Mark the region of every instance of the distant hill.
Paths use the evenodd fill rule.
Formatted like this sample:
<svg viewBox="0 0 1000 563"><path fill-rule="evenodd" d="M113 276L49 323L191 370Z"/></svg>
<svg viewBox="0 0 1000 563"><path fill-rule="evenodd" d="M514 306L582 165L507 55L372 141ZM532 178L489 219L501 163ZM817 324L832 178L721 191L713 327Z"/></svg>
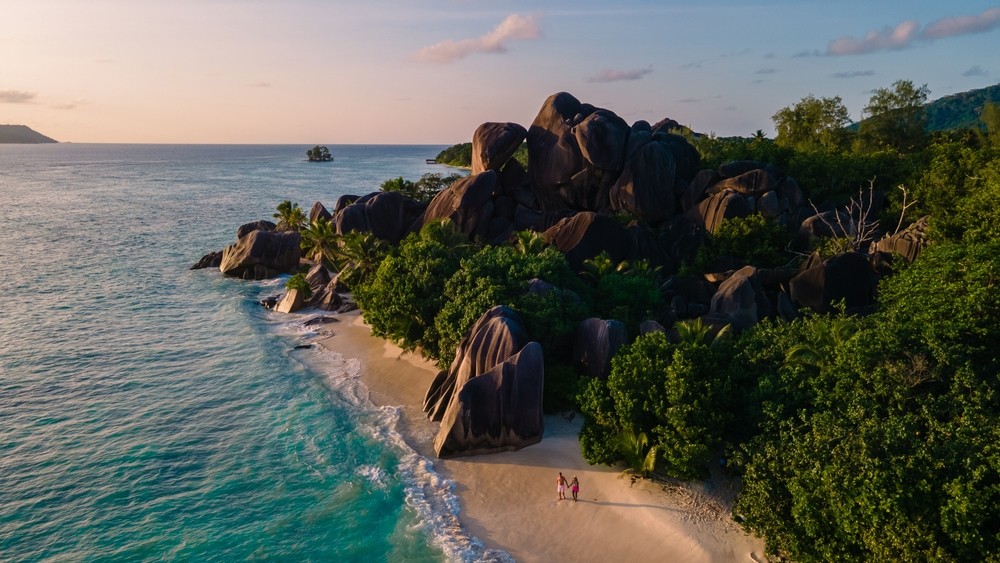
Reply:
<svg viewBox="0 0 1000 563"><path fill-rule="evenodd" d="M58 141L41 134L26 126L22 125L11 125L0 125L0 143L13 144L57 143Z"/></svg>
<svg viewBox="0 0 1000 563"><path fill-rule="evenodd" d="M924 105L925 113L927 120L927 131L931 132L973 128L981 128L980 113L985 103L992 102L1000 104L1000 84L988 87L954 94L937 99ZM846 127L850 131L857 132L861 122L855 122Z"/></svg>
<svg viewBox="0 0 1000 563"><path fill-rule="evenodd" d="M985 103L989 102L1000 103L1000 84L988 87L964 92L943 97L925 105L925 111L927 118L927 130L932 131L942 131L967 128L980 127L980 113Z"/></svg>

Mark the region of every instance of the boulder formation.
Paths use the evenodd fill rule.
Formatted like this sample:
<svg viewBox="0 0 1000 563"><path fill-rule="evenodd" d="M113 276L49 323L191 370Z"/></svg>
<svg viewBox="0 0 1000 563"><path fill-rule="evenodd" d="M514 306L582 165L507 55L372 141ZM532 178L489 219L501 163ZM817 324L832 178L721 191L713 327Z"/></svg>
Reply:
<svg viewBox="0 0 1000 563"><path fill-rule="evenodd" d="M485 123L479 126L472 137L472 176L488 170L499 171L510 159L527 136L527 131L521 124L509 123Z"/></svg>
<svg viewBox="0 0 1000 563"><path fill-rule="evenodd" d="M440 372L425 395L424 410L432 420L442 420L439 432L434 441L434 450L438 457L490 453L517 449L541 441L543 426L542 397L544 378L544 365L541 344L527 341L526 333L516 313L505 306L496 306L486 313L472 326L460 343L449 372Z"/></svg>
<svg viewBox="0 0 1000 563"><path fill-rule="evenodd" d="M293 231L283 232L254 230L235 243L228 246L224 249L220 267L221 272L228 276L257 280L271 278L291 271L298 266L301 255L300 244L301 238L298 232Z"/></svg>
<svg viewBox="0 0 1000 563"><path fill-rule="evenodd" d="M573 364L581 373L590 377L606 378L610 374L611 360L621 347L628 343L628 335L625 325L620 321L595 318L589 318L580 322L576 329L572 359Z"/></svg>
<svg viewBox="0 0 1000 563"><path fill-rule="evenodd" d="M434 441L434 452L440 458L465 455L475 455L514 450L540 442L544 428L542 409L543 376L544 366L541 344L531 341L516 354L465 384L456 394L443 419L440 430Z"/></svg>

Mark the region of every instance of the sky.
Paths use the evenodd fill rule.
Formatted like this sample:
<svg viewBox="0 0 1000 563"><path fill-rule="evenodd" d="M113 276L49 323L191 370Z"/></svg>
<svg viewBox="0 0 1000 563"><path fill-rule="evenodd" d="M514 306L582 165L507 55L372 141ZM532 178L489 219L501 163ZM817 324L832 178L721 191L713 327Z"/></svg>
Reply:
<svg viewBox="0 0 1000 563"><path fill-rule="evenodd" d="M773 136L773 113L808 96L841 98L856 121L874 91L901 79L929 87L931 99L1000 83L1000 3L975 1L737 0L501 1L465 0L0 0L0 123L23 124L60 141L110 143L453 144L468 141L480 123L513 121L528 128L548 95L565 91L588 103L614 111L629 122L672 118L702 133L749 136L759 129Z"/></svg>

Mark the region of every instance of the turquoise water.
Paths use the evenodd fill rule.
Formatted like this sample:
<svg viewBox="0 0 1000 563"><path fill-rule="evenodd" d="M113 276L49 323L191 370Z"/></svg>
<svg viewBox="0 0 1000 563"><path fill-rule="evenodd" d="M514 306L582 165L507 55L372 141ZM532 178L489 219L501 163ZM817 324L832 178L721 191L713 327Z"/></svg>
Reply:
<svg viewBox="0 0 1000 563"><path fill-rule="evenodd" d="M203 254L232 242L239 224L271 215L279 201L289 199L307 207L319 199L331 207L340 194L373 192L384 179L447 171L423 162L443 147L335 146L333 163L306 164L301 146L59 145L0 145L0 261L5 305L0 316L0 560L199 560L430 561L504 558L488 551L459 527L450 483L434 474L431 464L408 448L395 430L396 409L371 407L357 388L356 362L332 357L323 370L306 368L311 350L292 350L308 334L285 319L256 305L258 298L280 291L280 281L248 282L223 278L216 270L187 270Z"/></svg>

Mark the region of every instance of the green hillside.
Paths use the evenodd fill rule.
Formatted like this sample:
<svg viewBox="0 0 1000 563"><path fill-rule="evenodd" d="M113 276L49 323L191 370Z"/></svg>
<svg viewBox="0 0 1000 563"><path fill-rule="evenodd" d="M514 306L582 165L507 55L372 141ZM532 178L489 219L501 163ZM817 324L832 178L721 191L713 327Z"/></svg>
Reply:
<svg viewBox="0 0 1000 563"><path fill-rule="evenodd" d="M0 143L7 144L25 144L54 143L59 142L51 138L41 134L26 126L22 125L0 125Z"/></svg>
<svg viewBox="0 0 1000 563"><path fill-rule="evenodd" d="M941 131L976 127L980 126L980 113L985 103L989 102L1000 103L1000 84L987 87L946 96L925 105L925 112L927 116L927 130L932 131Z"/></svg>

